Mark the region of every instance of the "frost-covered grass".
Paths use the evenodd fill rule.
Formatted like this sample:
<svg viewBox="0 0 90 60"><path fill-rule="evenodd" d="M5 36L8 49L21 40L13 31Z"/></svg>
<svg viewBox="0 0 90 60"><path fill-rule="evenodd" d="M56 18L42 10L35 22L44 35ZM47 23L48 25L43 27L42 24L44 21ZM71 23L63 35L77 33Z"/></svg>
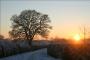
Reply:
<svg viewBox="0 0 90 60"><path fill-rule="evenodd" d="M0 58L13 55L27 51L31 50L30 49L30 47L28 43L29 42L23 41L18 42L20 41L17 42L17 43L9 40L3 39L1 40L0 41Z"/></svg>
<svg viewBox="0 0 90 60"><path fill-rule="evenodd" d="M11 40L0 39L0 58L4 58L5 57L14 55L23 53L28 52L30 52L31 50L31 52L42 48L46 48L48 44L48 41L44 40L46 41L41 40L43 41L36 41L32 42L32 46L30 45L29 44L27 40L15 40L11 41Z"/></svg>

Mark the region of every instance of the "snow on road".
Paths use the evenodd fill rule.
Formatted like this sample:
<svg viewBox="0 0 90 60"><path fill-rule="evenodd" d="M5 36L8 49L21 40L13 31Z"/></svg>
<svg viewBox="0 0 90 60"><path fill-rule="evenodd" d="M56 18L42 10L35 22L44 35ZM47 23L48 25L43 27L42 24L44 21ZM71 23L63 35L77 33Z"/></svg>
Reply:
<svg viewBox="0 0 90 60"><path fill-rule="evenodd" d="M45 48L43 49L32 52L29 52L25 53L12 56L3 58L1 59L0 60L59 60L61 59L56 59L47 55L47 49Z"/></svg>

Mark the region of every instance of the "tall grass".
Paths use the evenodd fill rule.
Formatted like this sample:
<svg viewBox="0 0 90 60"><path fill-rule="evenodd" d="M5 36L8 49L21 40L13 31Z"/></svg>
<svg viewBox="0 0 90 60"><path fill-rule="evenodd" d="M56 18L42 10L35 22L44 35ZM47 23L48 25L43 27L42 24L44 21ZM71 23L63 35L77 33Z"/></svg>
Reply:
<svg viewBox="0 0 90 60"><path fill-rule="evenodd" d="M64 60L90 60L90 44L86 43L80 44L75 44L71 43L71 44L65 41L64 45L63 43L62 45L61 42L57 44L57 42L54 42L54 44L50 44L47 49L47 53L51 56L56 58L60 58ZM56 43L56 44L55 45L55 43Z"/></svg>

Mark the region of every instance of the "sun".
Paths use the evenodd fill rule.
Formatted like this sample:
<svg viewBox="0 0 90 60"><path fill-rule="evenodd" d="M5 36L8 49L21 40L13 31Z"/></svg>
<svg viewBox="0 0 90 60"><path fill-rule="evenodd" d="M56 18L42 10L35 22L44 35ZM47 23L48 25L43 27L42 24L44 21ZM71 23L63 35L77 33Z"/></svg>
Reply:
<svg viewBox="0 0 90 60"><path fill-rule="evenodd" d="M73 35L75 36L73 37L75 41L80 41L81 40L81 36L79 34L75 34L77 35Z"/></svg>

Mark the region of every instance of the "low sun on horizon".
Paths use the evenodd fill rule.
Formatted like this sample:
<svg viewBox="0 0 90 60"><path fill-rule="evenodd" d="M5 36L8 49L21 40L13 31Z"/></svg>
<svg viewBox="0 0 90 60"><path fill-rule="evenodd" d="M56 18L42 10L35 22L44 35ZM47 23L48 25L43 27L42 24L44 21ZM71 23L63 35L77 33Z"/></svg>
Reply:
<svg viewBox="0 0 90 60"><path fill-rule="evenodd" d="M79 41L83 38L79 35L81 34L75 34L73 37L73 38L75 41Z"/></svg>

